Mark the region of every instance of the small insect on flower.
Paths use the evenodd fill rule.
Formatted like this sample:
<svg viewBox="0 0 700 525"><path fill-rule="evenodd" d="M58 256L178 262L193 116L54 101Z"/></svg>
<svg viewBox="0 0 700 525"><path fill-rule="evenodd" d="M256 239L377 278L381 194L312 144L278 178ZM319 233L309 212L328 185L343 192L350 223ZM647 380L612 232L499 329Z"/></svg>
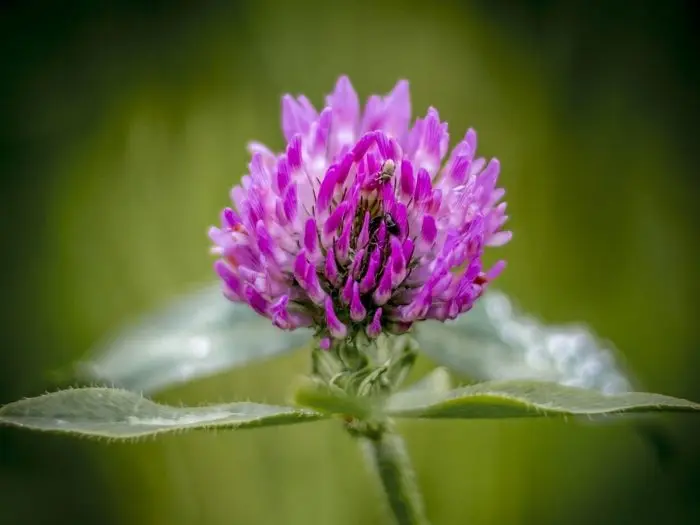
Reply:
<svg viewBox="0 0 700 525"><path fill-rule="evenodd" d="M384 163L379 173L378 173L376 181L380 184L387 183L391 181L394 175L396 166L393 160L387 159Z"/></svg>
<svg viewBox="0 0 700 525"><path fill-rule="evenodd" d="M252 156L248 173L230 193L236 209L225 208L220 227L209 230L219 259L215 265L227 299L245 303L285 331L310 325L325 342L353 337L362 332L374 339L383 332L403 333L418 321L427 319L448 320L468 311L505 265L502 261L489 269L481 267L484 248L508 243L511 233L501 230L507 219L505 203L500 202L505 192L496 186L501 164L476 157L477 137L470 129L449 153L447 126L433 107L412 123L408 83L400 80L387 96L370 96L363 110L348 77L341 77L319 113L307 98L286 96L282 99L282 128L288 146L280 156L258 143L249 145Z"/></svg>
<svg viewBox="0 0 700 525"><path fill-rule="evenodd" d="M384 223L386 226L387 233L394 236L399 236L401 232L399 226L395 221L391 214L387 212L384 214L383 219Z"/></svg>

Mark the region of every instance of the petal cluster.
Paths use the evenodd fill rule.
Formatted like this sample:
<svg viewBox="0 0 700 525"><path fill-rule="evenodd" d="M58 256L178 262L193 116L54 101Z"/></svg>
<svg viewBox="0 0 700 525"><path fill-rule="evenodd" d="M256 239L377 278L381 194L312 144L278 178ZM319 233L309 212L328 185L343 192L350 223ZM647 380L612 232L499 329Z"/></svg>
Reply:
<svg viewBox="0 0 700 525"><path fill-rule="evenodd" d="M243 302L284 330L313 325L324 338L344 338L362 331L372 338L384 331L401 334L415 322L426 319L448 320L469 310L488 284L505 267L502 261L487 270L481 266L484 247L503 245L512 234L501 229L507 219L504 190L496 187L500 164L476 156L477 135L470 129L448 156L449 134L434 107L412 124L408 83L401 80L387 96L370 96L362 112L357 94L347 77L341 77L319 113L306 97L285 96L282 101L282 128L287 144L285 153L275 154L258 142L248 146L252 155L247 174L230 194L235 207L222 210L220 227L211 227L210 234L218 260L214 263L226 296L232 301Z"/></svg>

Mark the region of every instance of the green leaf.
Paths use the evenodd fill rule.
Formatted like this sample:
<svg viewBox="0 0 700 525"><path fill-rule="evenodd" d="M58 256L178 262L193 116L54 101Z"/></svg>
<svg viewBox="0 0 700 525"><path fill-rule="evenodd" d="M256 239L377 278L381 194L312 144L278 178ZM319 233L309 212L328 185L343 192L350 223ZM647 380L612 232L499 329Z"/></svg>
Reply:
<svg viewBox="0 0 700 525"><path fill-rule="evenodd" d="M330 415L350 416L362 420L370 420L375 417L380 406L376 398L355 396L347 393L341 389L317 380L309 378L301 378L294 392L293 400L295 404L315 410Z"/></svg>
<svg viewBox="0 0 700 525"><path fill-rule="evenodd" d="M195 407L177 407L160 404L144 398L138 394L124 390L105 388L82 388L56 392L7 404L0 408L0 424L15 426L35 430L59 432L80 436L116 439L129 439L165 433L195 429L220 428L238 429L289 424L318 420L325 417L316 412L296 408L244 402Z"/></svg>
<svg viewBox="0 0 700 525"><path fill-rule="evenodd" d="M414 335L423 353L435 361L475 381L508 380L518 379L554 382L559 384L597 390L607 394L626 392L632 390L632 383L616 362L615 353L611 346L600 343L590 331L581 326L547 326L533 318L521 315L515 311L507 295L490 289L475 305L471 311L450 322L425 321L417 324Z"/></svg>
<svg viewBox="0 0 700 525"><path fill-rule="evenodd" d="M183 297L161 311L149 314L134 324L118 331L95 348L87 360L78 364L79 379L151 394L181 383L215 374L231 368L298 349L310 341L311 331L304 329L287 332L274 327L270 321L258 315L246 305L233 303L225 299L217 285Z"/></svg>
<svg viewBox="0 0 700 525"><path fill-rule="evenodd" d="M659 394L645 393L629 393L606 395L598 391L565 386L554 383L515 380L480 383L443 393L428 394L417 392L412 395L404 393L392 396L386 404L386 411L389 416L412 418L456 418L461 419L554 416L597 416L636 412L685 412L700 411L700 404Z"/></svg>
<svg viewBox="0 0 700 525"><path fill-rule="evenodd" d="M449 392L452 388L452 380L446 368L439 367L434 369L413 384L393 395L395 396L402 395L431 395L437 393L444 393Z"/></svg>

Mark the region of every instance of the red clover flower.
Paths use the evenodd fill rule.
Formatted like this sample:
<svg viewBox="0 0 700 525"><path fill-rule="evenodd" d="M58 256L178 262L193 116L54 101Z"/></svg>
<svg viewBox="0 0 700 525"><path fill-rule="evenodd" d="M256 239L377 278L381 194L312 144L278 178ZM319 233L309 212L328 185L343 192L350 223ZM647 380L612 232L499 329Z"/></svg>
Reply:
<svg viewBox="0 0 700 525"><path fill-rule="evenodd" d="M358 97L347 77L340 78L320 114L306 97L282 97L282 129L288 145L284 154L276 155L260 143L251 143L249 171L230 194L235 207L222 210L220 228L212 227L209 234L219 259L214 263L228 300L245 303L281 329L290 330L304 326L314 327L321 338L321 348L330 348L332 340L351 337L363 330L371 339L384 332L405 333L414 322L426 319L451 320L470 309L489 283L504 269L503 260L486 270L481 266L484 247L504 245L512 234L501 229L507 218L504 190L496 186L500 162L476 157L477 135L471 128L455 147L444 164L449 142L447 127L433 107L410 127L411 111L408 83L400 80L387 96L370 96L362 113Z"/></svg>

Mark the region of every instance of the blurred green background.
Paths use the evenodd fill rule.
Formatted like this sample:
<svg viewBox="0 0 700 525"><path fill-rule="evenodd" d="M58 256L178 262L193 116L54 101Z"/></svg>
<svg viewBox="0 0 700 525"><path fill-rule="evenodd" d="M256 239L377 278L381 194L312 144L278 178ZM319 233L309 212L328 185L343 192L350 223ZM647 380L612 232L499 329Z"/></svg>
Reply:
<svg viewBox="0 0 700 525"><path fill-rule="evenodd" d="M499 284L527 310L551 322L585 321L618 347L645 389L700 400L698 313L697 99L696 29L689 2L554 1L394 2L152 2L89 0L66 2L3 2L0 12L2 70L0 128L1 222L0 403L52 389L50 372L81 356L105 331L212 277L206 232L247 164L245 142L254 138L280 149L279 100L284 92L305 93L319 106L339 74L349 74L362 98L389 90L399 77L410 79L415 115L434 104L457 137L470 125L479 131L481 153L501 158L515 238L501 253L510 263ZM110 445L0 428L0 524L18 524L380 524L385 516L353 443L331 422L236 433L188 434L135 444ZM434 524L687 524L700 522L699 418L676 416L662 419L678 445L675 460L661 466L628 425L583 426L559 421L419 422L403 426ZM307 369L304 352L174 390L160 398L173 403L215 402L245 398L283 403L290 380Z"/></svg>

